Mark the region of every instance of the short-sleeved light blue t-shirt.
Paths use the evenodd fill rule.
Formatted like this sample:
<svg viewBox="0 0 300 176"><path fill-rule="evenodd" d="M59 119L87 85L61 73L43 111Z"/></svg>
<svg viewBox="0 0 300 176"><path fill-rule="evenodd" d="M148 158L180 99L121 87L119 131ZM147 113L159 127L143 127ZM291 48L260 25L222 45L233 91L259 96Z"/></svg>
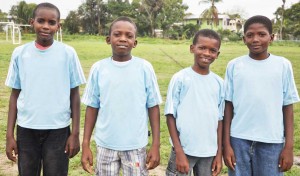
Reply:
<svg viewBox="0 0 300 176"><path fill-rule="evenodd" d="M116 62L109 58L104 59L97 62L92 66L86 87L81 101L86 105L95 108L99 108L94 137L98 146L120 151L131 150L141 148L147 145L148 141L148 108L154 107L162 102L157 80L152 65L147 61L143 59L135 57L132 57L132 59L126 62Z"/></svg>
<svg viewBox="0 0 300 176"><path fill-rule="evenodd" d="M54 41L52 45L45 50L41 50L35 47L35 42L31 42L18 47L13 51L7 77L5 84L12 88L21 90L17 102L17 124L22 127L33 129L56 129L63 128L70 125L70 90L86 82L77 54L73 48L60 42Z"/></svg>
<svg viewBox="0 0 300 176"><path fill-rule="evenodd" d="M215 156L218 148L217 141L217 137L218 121L223 119L224 103L224 90L222 78L210 71L208 75L202 75L197 73L190 67L182 70L175 74L172 78L169 85L168 90L164 113L165 115L172 114L176 121L176 126L178 131L181 144L185 154L198 157L208 157Z"/></svg>
<svg viewBox="0 0 300 176"><path fill-rule="evenodd" d="M282 107L299 101L298 93L295 85L291 63L285 58L270 54L270 55L267 59L259 61L251 58L247 55L239 57L229 62L227 68L225 78L225 100L232 102L234 109L234 113L231 125L231 136L243 139L268 143L284 143L284 128Z"/></svg>

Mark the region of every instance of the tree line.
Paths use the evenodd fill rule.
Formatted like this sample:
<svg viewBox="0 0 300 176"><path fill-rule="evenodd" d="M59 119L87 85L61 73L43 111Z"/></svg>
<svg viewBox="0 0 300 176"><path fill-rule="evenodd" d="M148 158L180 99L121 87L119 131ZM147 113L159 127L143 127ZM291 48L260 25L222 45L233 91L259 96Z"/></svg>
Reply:
<svg viewBox="0 0 300 176"><path fill-rule="evenodd" d="M178 35L184 35L186 39L192 37L195 31L197 31L201 26L194 24L184 24L185 11L189 8L180 0L109 0L87 0L79 6L77 10L71 11L63 22L63 32L72 34L107 35L110 23L116 18L120 16L127 16L131 18L136 22L138 29L138 35L154 37L155 35L155 29L161 29L164 36L170 36L175 33ZM280 34L280 39L299 38L300 36L300 1L287 9L284 8L284 4L274 12L275 17L273 21L274 32ZM17 4L12 6L9 14L6 14L0 11L0 18L2 22L5 16L8 15L17 23L22 24L28 24L29 19L32 17L32 12L36 5L37 4L31 3L27 4L25 1L21 1ZM199 2L210 2L212 5L205 11L205 17L217 21L217 10L214 4L222 0L199 0ZM173 24L182 24L177 26Z"/></svg>

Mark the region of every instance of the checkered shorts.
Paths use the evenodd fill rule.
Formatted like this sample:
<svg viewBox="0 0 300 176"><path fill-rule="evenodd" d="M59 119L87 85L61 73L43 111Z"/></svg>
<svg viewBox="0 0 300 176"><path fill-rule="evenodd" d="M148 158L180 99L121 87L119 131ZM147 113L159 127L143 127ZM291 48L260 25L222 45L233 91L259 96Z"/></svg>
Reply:
<svg viewBox="0 0 300 176"><path fill-rule="evenodd" d="M118 151L105 148L98 146L97 149L97 165L95 169L95 172L97 176L119 176L120 174L120 170L122 170L123 176L148 176L148 172L146 168L146 147L140 149L125 151Z"/></svg>

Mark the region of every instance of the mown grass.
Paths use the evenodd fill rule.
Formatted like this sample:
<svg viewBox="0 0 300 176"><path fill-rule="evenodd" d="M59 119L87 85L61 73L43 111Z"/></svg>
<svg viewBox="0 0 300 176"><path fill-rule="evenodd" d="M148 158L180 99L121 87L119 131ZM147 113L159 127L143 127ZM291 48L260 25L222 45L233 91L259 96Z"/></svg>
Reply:
<svg viewBox="0 0 300 176"><path fill-rule="evenodd" d="M168 84L173 74L184 67L190 66L193 62L193 57L189 50L190 40L176 40L178 41L160 39L144 38L138 38L138 44L137 48L133 49L132 54L146 59L151 62L156 72L163 100L165 101ZM64 42L74 47L78 54L86 77L88 77L89 71L93 63L111 55L111 47L105 43L105 37L99 36L64 36ZM13 45L9 42L4 41L0 37L0 83L0 150L3 157L5 154L5 139L8 105L8 101L10 93L10 89L4 86L4 82L6 77L11 54L13 50L17 45ZM269 49L270 52L277 55L281 55L289 59L293 63L294 75L299 93L300 83L300 44L291 42L277 43L275 42ZM232 42L223 42L221 48L221 53L218 59L211 65L211 70L223 77L228 61L236 57L247 53L247 49L242 42L230 43ZM164 103L160 106L161 112L161 164L164 168L166 166L169 155L170 147L169 140L169 136L163 113ZM294 114L295 120L294 124L295 128L295 147L294 154L298 156L300 155L300 103L294 105ZM69 175L87 175L81 167L80 160L81 154L80 152L77 156L70 160L70 164ZM81 109L81 130L83 130L85 108L82 104ZM294 166L291 171L286 174L290 176L300 173L300 169ZM34 39L34 35L28 35L23 38L22 44ZM81 86L81 95L84 88L84 86ZM2 160L6 160L6 157L2 158ZM95 147L95 143L93 143L93 147Z"/></svg>

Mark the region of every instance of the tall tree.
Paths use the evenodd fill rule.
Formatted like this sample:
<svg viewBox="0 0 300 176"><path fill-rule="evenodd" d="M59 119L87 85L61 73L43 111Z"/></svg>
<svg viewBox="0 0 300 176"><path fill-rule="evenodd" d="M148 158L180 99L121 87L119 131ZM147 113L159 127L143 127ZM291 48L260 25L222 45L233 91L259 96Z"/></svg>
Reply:
<svg viewBox="0 0 300 176"><path fill-rule="evenodd" d="M150 34L153 38L154 34L154 29L156 29L157 25L156 20L164 5L164 0L141 0L140 5L141 5L139 10L141 13L140 20L145 22L149 26Z"/></svg>
<svg viewBox="0 0 300 176"><path fill-rule="evenodd" d="M107 4L108 12L109 13L111 18L114 19L120 16L125 16L129 17L134 18L137 16L137 12L136 10L139 6L139 4L133 3L131 3L127 0L108 0Z"/></svg>
<svg viewBox="0 0 300 176"><path fill-rule="evenodd" d="M7 18L8 14L4 12L2 12L1 8L0 11L0 21L3 22L7 22Z"/></svg>
<svg viewBox="0 0 300 176"><path fill-rule="evenodd" d="M63 27L65 29L71 34L79 33L80 24L80 20L78 15L76 11L70 11L64 22Z"/></svg>
<svg viewBox="0 0 300 176"><path fill-rule="evenodd" d="M215 3L221 2L223 0L200 0L199 3L203 2L204 3L211 3L211 6L203 11L201 15L204 19L210 20L211 27L213 30L213 25L214 23L217 27L219 25L218 10L216 6L215 7Z"/></svg>
<svg viewBox="0 0 300 176"><path fill-rule="evenodd" d="M93 34L101 34L101 20L102 16L105 16L104 4L102 0L86 0L86 2L81 5L80 6L78 9L78 15L80 16L81 22L83 29L86 33Z"/></svg>
<svg viewBox="0 0 300 176"><path fill-rule="evenodd" d="M298 38L299 40L300 34L300 2L293 4L290 8L285 10L284 17L285 20L284 21L285 31L286 33L291 35L295 38Z"/></svg>
<svg viewBox="0 0 300 176"><path fill-rule="evenodd" d="M160 27L164 32L164 33L168 31L174 23L180 23L182 22L185 15L185 11L189 8L187 7L189 6L183 5L182 0L164 0L164 5L162 9L162 13L159 14L157 20L160 21Z"/></svg>
<svg viewBox="0 0 300 176"><path fill-rule="evenodd" d="M15 23L24 24L28 24L30 19L32 18L32 14L34 9L36 6L36 4L32 3L27 4L25 1L21 1L16 5L14 5L11 7L10 14Z"/></svg>

